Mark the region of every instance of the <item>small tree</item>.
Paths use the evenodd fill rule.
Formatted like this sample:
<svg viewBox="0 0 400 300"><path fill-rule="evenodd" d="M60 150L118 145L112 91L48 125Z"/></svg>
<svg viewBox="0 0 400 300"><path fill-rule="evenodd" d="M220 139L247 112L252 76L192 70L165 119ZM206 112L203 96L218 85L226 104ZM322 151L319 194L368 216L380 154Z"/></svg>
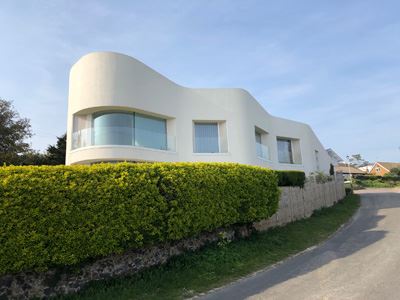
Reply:
<svg viewBox="0 0 400 300"><path fill-rule="evenodd" d="M57 141L55 145L50 145L48 146L46 155L47 157L47 164L52 165L54 165L65 164L66 154L66 134L61 135L63 136L57 137Z"/></svg>
<svg viewBox="0 0 400 300"><path fill-rule="evenodd" d="M396 167L398 168L392 168L388 174L393 175L400 176L400 168Z"/></svg>
<svg viewBox="0 0 400 300"><path fill-rule="evenodd" d="M0 165L7 164L19 164L22 155L30 151L30 145L24 141L32 136L29 119L25 118L21 118L10 102L0 98Z"/></svg>
<svg viewBox="0 0 400 300"><path fill-rule="evenodd" d="M66 146L66 134L56 138L58 139L55 145L48 145L46 152L42 153L41 152L32 150L22 155L21 155L19 164L24 165L60 165L65 164Z"/></svg>
<svg viewBox="0 0 400 300"><path fill-rule="evenodd" d="M365 166L369 164L369 162L363 158L362 158L361 154L354 154L349 157L348 157L350 164L358 168L359 167Z"/></svg>
<svg viewBox="0 0 400 300"><path fill-rule="evenodd" d="M330 164L330 168L329 173L332 177L335 173L333 164Z"/></svg>
<svg viewBox="0 0 400 300"><path fill-rule="evenodd" d="M46 154L44 154L38 151L32 150L26 153L25 153L20 157L19 162L20 165L46 165L47 163L47 158Z"/></svg>

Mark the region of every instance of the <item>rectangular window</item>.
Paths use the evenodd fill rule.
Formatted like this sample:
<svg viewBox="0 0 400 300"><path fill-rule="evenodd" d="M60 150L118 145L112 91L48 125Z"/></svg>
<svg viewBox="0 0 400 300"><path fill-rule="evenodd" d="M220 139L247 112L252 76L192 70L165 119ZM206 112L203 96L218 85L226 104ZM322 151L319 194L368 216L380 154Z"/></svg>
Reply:
<svg viewBox="0 0 400 300"><path fill-rule="evenodd" d="M194 152L199 153L216 153L220 152L219 149L218 123L194 123L194 133L195 137L194 142Z"/></svg>
<svg viewBox="0 0 400 300"><path fill-rule="evenodd" d="M144 147L163 150L167 150L166 120L135 113L134 124L134 128L135 146Z"/></svg>
<svg viewBox="0 0 400 300"><path fill-rule="evenodd" d="M263 151L262 138L261 133L256 131L255 133L256 147L256 152L258 157L265 158L264 155Z"/></svg>
<svg viewBox="0 0 400 300"><path fill-rule="evenodd" d="M315 154L316 166L316 170L319 171L320 171L319 156L319 151L317 150L315 150Z"/></svg>
<svg viewBox="0 0 400 300"><path fill-rule="evenodd" d="M261 144L262 143L261 138L261 133L256 131L255 134L256 143Z"/></svg>
<svg viewBox="0 0 400 300"><path fill-rule="evenodd" d="M278 149L278 161L281 163L293 164L292 142L290 139L285 139L279 138L277 139Z"/></svg>
<svg viewBox="0 0 400 300"><path fill-rule="evenodd" d="M255 129L255 135L256 153L257 157L265 160L269 160L270 159L269 150L267 143L267 139L268 133L265 131L261 129L256 126Z"/></svg>

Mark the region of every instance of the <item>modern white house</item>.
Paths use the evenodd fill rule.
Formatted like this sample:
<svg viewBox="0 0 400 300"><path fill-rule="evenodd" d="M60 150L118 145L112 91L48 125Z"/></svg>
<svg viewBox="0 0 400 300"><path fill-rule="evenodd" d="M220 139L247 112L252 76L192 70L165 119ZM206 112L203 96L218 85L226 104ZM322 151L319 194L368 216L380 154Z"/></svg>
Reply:
<svg viewBox="0 0 400 300"><path fill-rule="evenodd" d="M212 89L202 88L189 88L178 85L132 57L112 52L95 52L83 56L72 68L70 74L68 112L67 143L67 164L91 164L101 162L133 161L140 162L234 162L284 170L302 170L308 173L316 171L328 172L331 159L310 127L306 124L271 116L245 89L231 88Z"/></svg>

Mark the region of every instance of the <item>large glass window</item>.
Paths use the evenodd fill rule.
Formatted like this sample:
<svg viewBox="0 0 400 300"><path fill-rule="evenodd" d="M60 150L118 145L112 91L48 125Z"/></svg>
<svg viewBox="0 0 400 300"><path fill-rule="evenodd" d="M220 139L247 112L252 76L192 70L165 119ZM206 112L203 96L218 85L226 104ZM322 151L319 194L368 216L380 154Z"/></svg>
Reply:
<svg viewBox="0 0 400 300"><path fill-rule="evenodd" d="M195 136L194 145L194 149L196 153L218 153L219 151L218 123L204 123L196 122L194 125L194 132Z"/></svg>
<svg viewBox="0 0 400 300"><path fill-rule="evenodd" d="M150 148L166 150L167 148L166 123L166 120L161 119L147 116L140 114L135 113L135 146L146 147Z"/></svg>
<svg viewBox="0 0 400 300"><path fill-rule="evenodd" d="M111 112L113 113L98 113L93 115L93 145L132 145L133 137L133 114L131 113Z"/></svg>
<svg viewBox="0 0 400 300"><path fill-rule="evenodd" d="M284 163L293 164L292 144L292 141L289 139L285 139L279 138L277 139L278 149L278 159L280 163Z"/></svg>
<svg viewBox="0 0 400 300"><path fill-rule="evenodd" d="M92 139L93 145L130 145L165 150L167 150L167 143L166 120L136 113L112 112L107 112L105 113L97 113L93 115L93 122Z"/></svg>

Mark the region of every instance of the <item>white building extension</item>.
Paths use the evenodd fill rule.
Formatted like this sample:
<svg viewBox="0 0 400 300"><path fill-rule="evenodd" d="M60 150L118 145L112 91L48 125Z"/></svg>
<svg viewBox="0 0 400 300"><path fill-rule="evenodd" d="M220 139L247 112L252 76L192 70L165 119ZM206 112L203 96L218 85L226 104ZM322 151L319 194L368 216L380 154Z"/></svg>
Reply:
<svg viewBox="0 0 400 300"><path fill-rule="evenodd" d="M164 162L234 162L285 170L302 170L307 173L318 171L328 172L331 160L324 148L308 125L272 116L244 89L199 89L182 87L166 78L137 60L125 55L108 52L95 52L84 56L72 67L70 75L67 138L67 164L89 164L100 162L133 161Z"/></svg>

